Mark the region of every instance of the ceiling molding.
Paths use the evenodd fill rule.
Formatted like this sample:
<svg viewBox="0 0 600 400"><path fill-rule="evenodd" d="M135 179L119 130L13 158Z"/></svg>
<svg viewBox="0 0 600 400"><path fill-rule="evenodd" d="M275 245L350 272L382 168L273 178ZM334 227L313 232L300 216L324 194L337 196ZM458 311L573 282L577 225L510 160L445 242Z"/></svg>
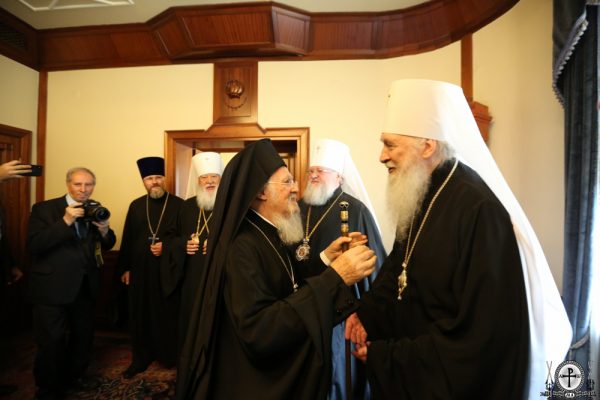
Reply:
<svg viewBox="0 0 600 400"><path fill-rule="evenodd" d="M298 60L379 59L426 52L445 46L483 27L510 9L519 0L436 0L398 11L369 13L310 13L277 3L243 3L220 5L174 7L163 12L145 23L40 30L36 31L11 15L0 10L0 27L12 16L12 29L23 29L36 37L34 45L38 50L36 55L22 53L20 61L37 69L54 70L208 62L245 59L258 61L265 60ZM12 58L5 51L0 34L0 52Z"/></svg>
<svg viewBox="0 0 600 400"><path fill-rule="evenodd" d="M49 11L68 10L99 7L108 7L128 5L133 5L135 0L17 0L32 11L37 12Z"/></svg>

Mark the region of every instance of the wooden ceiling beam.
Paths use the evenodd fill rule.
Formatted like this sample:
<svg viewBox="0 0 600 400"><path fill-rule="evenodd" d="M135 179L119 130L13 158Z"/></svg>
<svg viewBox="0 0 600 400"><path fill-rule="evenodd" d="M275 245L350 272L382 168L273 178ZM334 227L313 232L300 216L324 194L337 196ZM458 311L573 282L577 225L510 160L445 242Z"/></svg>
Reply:
<svg viewBox="0 0 600 400"><path fill-rule="evenodd" d="M220 5L172 7L143 24L126 24L41 30L37 31L8 14L0 12L0 29L3 23L36 39L26 51L8 54L0 36L0 52L37 69L50 70L132 66L236 60L321 60L387 58L420 53L440 48L478 30L510 9L519 0L435 0L401 10L372 13L310 13L277 3L239 3Z"/></svg>

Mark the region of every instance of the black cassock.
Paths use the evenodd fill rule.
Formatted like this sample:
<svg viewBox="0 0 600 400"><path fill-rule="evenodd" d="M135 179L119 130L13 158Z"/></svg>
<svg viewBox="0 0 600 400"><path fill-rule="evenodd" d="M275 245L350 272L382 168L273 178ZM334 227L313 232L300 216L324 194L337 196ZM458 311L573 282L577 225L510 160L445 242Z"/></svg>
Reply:
<svg viewBox="0 0 600 400"><path fill-rule="evenodd" d="M520 399L524 397L529 359L529 323L523 274L518 247L509 215L500 202L475 172L461 163L456 171L438 197L422 230L408 264L408 285L398 301L398 278L406 252L405 243L396 243L392 252L384 263L371 291L363 296L358 314L368 333L367 372L374 399ZM433 172L430 189L423 202L422 210L413 227L413 237L434 194L448 175L453 163L445 163Z"/></svg>
<svg viewBox="0 0 600 400"><path fill-rule="evenodd" d="M293 256L279 239L276 229L252 211L248 211L248 218L267 236L274 247L265 238L261 232L247 220L243 222L239 232L229 249L225 270L224 302L217 312L221 314L218 330L219 339L215 345L215 364L211 373L212 379L209 399L299 399L325 399L329 388L331 355L329 343L332 327L355 309L352 293L333 269L327 268L320 276L309 278L297 292L293 291L291 279L282 262L288 263L288 256L295 270Z"/></svg>
<svg viewBox="0 0 600 400"><path fill-rule="evenodd" d="M130 284L128 289L129 303L129 325L132 343L133 361L145 366L156 359L167 366L175 365L177 350L177 324L179 301L179 290L168 293L161 279L160 267L161 257L155 257L150 250L152 234L149 227L148 214L152 229L163 244L163 254L168 251L168 237L166 233L175 225L179 209L183 200L176 196L166 194L158 200L143 196L134 200L130 205L125 222L122 241L117 265L120 272L130 271ZM167 204L163 213L161 213L166 200Z"/></svg>
<svg viewBox="0 0 600 400"><path fill-rule="evenodd" d="M323 206L310 206L310 218L307 224L309 206L303 201L299 202L305 234L308 224L308 232L312 233L309 238L310 254L308 260L299 262L299 271L304 278L316 275L322 272L324 268L323 264L315 262L319 255L330 243L341 235L340 202L344 201L348 203L348 222L349 232L358 231L368 236L368 245L375 253L377 257L376 272L353 286L355 296L358 298L370 288L371 284L386 256L379 231L372 215L369 210L362 202L338 188ZM340 324L334 328L332 336L332 351L333 355L332 366L332 385L329 395L330 400L346 399L345 374L345 353L344 324ZM354 398L359 399L369 398L369 396L363 364L351 356L352 368L352 383L354 391ZM296 250L297 246L292 246L292 250Z"/></svg>
<svg viewBox="0 0 600 400"><path fill-rule="evenodd" d="M180 298L178 333L178 349L183 345L194 302L200 288L200 281L206 258L203 252L204 243L208 238L212 211L205 211L203 217L197 204L196 197L192 197L184 201L179 211L176 226L166 235L170 236L168 253L164 254L163 261L161 265L163 276L163 282L166 292L170 293L178 289L181 291ZM194 233L198 233L199 249L194 255L187 255L187 242ZM208 222L205 227L204 217Z"/></svg>

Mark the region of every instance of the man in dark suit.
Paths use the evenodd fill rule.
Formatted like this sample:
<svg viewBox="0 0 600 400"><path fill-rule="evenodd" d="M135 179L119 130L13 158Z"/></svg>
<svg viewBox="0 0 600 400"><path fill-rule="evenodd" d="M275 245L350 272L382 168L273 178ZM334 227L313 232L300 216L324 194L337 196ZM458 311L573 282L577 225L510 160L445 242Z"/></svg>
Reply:
<svg viewBox="0 0 600 400"><path fill-rule="evenodd" d="M68 193L64 196L38 203L33 206L29 222L27 246L32 258L27 295L33 306L34 337L38 347L33 371L38 389L37 399L52 399L60 397L62 391L79 380L90 361L93 337L93 320L95 300L100 290L100 267L102 263L101 251L112 248L116 240L114 232L110 229L108 219L94 218L86 207L82 207L92 194L95 186L95 176L88 168L76 167L68 171L66 180Z"/></svg>

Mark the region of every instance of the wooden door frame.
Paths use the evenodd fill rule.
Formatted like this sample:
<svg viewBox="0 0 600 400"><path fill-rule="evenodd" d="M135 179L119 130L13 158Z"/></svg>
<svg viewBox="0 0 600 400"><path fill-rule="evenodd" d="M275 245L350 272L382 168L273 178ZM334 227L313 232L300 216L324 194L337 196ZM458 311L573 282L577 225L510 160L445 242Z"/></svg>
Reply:
<svg viewBox="0 0 600 400"><path fill-rule="evenodd" d="M175 193L175 180L176 150L177 144L206 143L202 147L207 151L221 152L226 151L240 151L243 147L239 146L239 142L251 142L265 138L271 139L277 148L277 142L295 142L296 149L295 165L291 168L294 172L294 177L298 182L301 190L305 187L307 178L304 172L308 169L309 145L309 128L305 127L295 128L270 128L264 129L257 124L216 124L205 130L183 130L165 131L165 139L164 143L165 153L165 173L167 189L170 193ZM238 144L232 146L233 142Z"/></svg>

